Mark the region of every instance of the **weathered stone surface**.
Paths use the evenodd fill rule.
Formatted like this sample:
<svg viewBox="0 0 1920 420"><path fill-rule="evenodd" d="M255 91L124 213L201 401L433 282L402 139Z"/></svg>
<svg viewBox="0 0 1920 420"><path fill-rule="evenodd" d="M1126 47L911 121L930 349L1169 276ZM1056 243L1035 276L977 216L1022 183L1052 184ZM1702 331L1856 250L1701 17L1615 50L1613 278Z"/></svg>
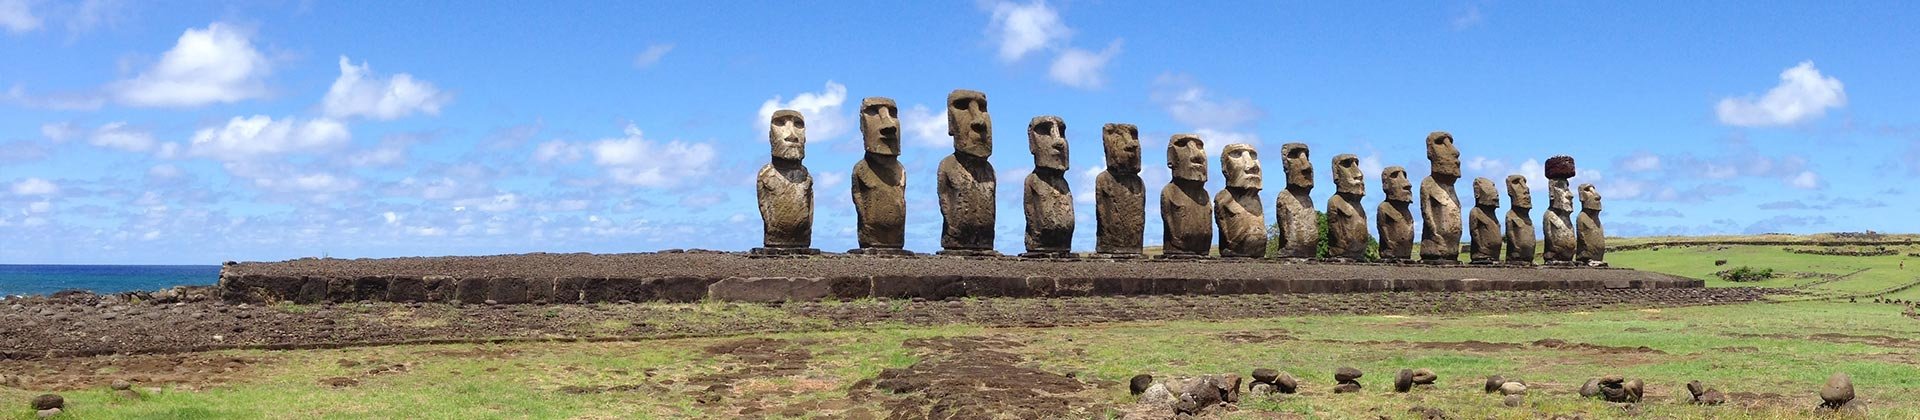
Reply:
<svg viewBox="0 0 1920 420"><path fill-rule="evenodd" d="M1839 408L1844 406L1855 398L1855 389L1850 377L1846 372L1836 372L1829 377L1819 394L1823 402L1821 406L1828 408Z"/></svg>
<svg viewBox="0 0 1920 420"><path fill-rule="evenodd" d="M1276 196L1276 219L1279 232L1274 239L1278 241L1274 258L1313 258L1317 256L1320 239L1317 208L1314 204L1310 194L1314 185L1313 170L1309 147L1303 143L1290 143L1283 145L1283 169L1286 173L1287 185L1286 190Z"/></svg>
<svg viewBox="0 0 1920 420"><path fill-rule="evenodd" d="M832 296L832 283L824 278L778 277L729 277L709 285L706 296L714 300L769 303L792 301L813 301Z"/></svg>
<svg viewBox="0 0 1920 420"><path fill-rule="evenodd" d="M1414 384L1412 370L1410 369L1401 369L1395 377L1394 386L1394 391L1398 393L1405 393L1411 391Z"/></svg>
<svg viewBox="0 0 1920 420"><path fill-rule="evenodd" d="M1250 376L1255 383L1266 383L1270 384L1277 380L1280 372L1278 370L1267 368L1257 368L1252 371Z"/></svg>
<svg viewBox="0 0 1920 420"><path fill-rule="evenodd" d="M1384 169L1381 176L1385 200L1379 205L1376 217L1376 227L1379 232L1379 255L1384 260L1393 261L1408 260L1412 258L1414 230L1414 219L1409 207L1413 198L1411 183L1404 168L1397 166L1391 166Z"/></svg>
<svg viewBox="0 0 1920 420"><path fill-rule="evenodd" d="M1371 237L1367 224L1367 216L1361 201L1365 194L1364 176L1357 156L1352 154L1342 154L1332 158L1333 172L1336 185L1336 194L1329 200L1327 210L1328 230L1328 257L1361 260L1365 259L1368 243Z"/></svg>
<svg viewBox="0 0 1920 420"><path fill-rule="evenodd" d="M1484 383L1483 387L1484 393L1491 393L1498 392L1501 386L1505 384L1507 381L1502 375L1490 375Z"/></svg>
<svg viewBox="0 0 1920 420"><path fill-rule="evenodd" d="M942 241L943 252L952 251L974 253L992 250L994 236L996 183L994 169L988 160L992 152L992 132L985 94L970 90L955 90L949 96L947 105L949 134L953 137L955 153L939 163L937 175L937 193L943 218Z"/></svg>
<svg viewBox="0 0 1920 420"><path fill-rule="evenodd" d="M1473 185L1476 204L1469 214L1469 231L1471 236L1470 249L1470 260L1476 262L1491 262L1499 259L1502 242L1501 225L1497 214L1499 201L1497 188L1492 180L1483 177L1475 179Z"/></svg>
<svg viewBox="0 0 1920 420"><path fill-rule="evenodd" d="M1532 263L1537 243L1534 225L1531 219L1532 197L1524 175L1511 175L1506 178L1506 184L1510 201L1509 211L1506 215L1503 242L1506 249L1506 261L1511 262Z"/></svg>
<svg viewBox="0 0 1920 420"><path fill-rule="evenodd" d="M1141 155L1137 128L1131 124L1110 123L1103 126L1103 142L1105 153L1106 169L1096 176L1095 197L1097 228L1096 252L1103 254L1136 255L1142 252L1144 230L1145 202L1144 184L1139 175L1141 168Z"/></svg>
<svg viewBox="0 0 1920 420"><path fill-rule="evenodd" d="M1507 407L1517 408L1525 405L1525 400L1524 395L1507 395L1503 397L1502 404Z"/></svg>
<svg viewBox="0 0 1920 420"><path fill-rule="evenodd" d="M859 247L869 249L901 249L904 243L906 173L898 158L901 152L900 131L897 106L892 99L881 97L869 97L862 101L860 123L866 155L852 169L851 190L858 223L857 231Z"/></svg>
<svg viewBox="0 0 1920 420"><path fill-rule="evenodd" d="M1437 383L1437 374L1430 369L1426 368L1413 369L1411 378L1414 384L1419 385L1427 385Z"/></svg>
<svg viewBox="0 0 1920 420"><path fill-rule="evenodd" d="M1213 230L1211 201L1207 197L1205 190L1207 164L1203 141L1194 134L1176 134L1170 138L1167 148L1168 166L1174 176L1162 190L1160 202L1163 225L1163 254L1173 256L1204 256L1210 253Z"/></svg>
<svg viewBox="0 0 1920 420"><path fill-rule="evenodd" d="M1359 369L1351 367L1340 367L1335 370L1334 375L1336 382L1341 383L1355 382L1359 378L1363 376L1363 373Z"/></svg>
<svg viewBox="0 0 1920 420"><path fill-rule="evenodd" d="M1231 144L1224 147L1220 159L1226 187L1214 196L1215 217L1219 232L1219 254L1224 257L1249 257L1256 258L1265 256L1267 245L1267 227L1264 215L1264 204L1259 196L1262 188L1262 171L1257 152L1252 146L1244 144Z"/></svg>
<svg viewBox="0 0 1920 420"><path fill-rule="evenodd" d="M778 110L771 117L769 138L772 149L772 162L762 168L757 177L757 196L764 229L764 243L766 248L808 248L811 244L813 209L813 182L806 167L802 163L805 156L806 137L804 120L799 112L791 110Z"/></svg>
<svg viewBox="0 0 1920 420"><path fill-rule="evenodd" d="M1598 261L1604 261L1605 250L1605 233L1599 217L1602 210L1601 195L1593 185L1589 183L1579 185L1581 211L1578 220L1576 234L1576 260L1581 262Z"/></svg>
<svg viewBox="0 0 1920 420"><path fill-rule="evenodd" d="M1276 391L1283 394L1292 394L1298 391L1298 380L1289 373L1282 371L1272 383L1275 387Z"/></svg>
<svg viewBox="0 0 1920 420"><path fill-rule="evenodd" d="M1526 395L1528 388L1524 383L1518 382L1506 382L1499 387L1499 391L1504 395Z"/></svg>
<svg viewBox="0 0 1920 420"><path fill-rule="evenodd" d="M59 409L64 408L64 398L56 394L43 394L36 397L31 401L31 405L34 410L40 410Z"/></svg>
<svg viewBox="0 0 1920 420"><path fill-rule="evenodd" d="M1023 201L1026 222L1025 244L1028 253L1069 253L1075 224L1072 194L1065 177L1069 155L1065 122L1056 116L1040 116L1032 119L1028 128L1029 147L1034 159L1035 168L1025 179Z"/></svg>
<svg viewBox="0 0 1920 420"><path fill-rule="evenodd" d="M1601 395L1601 389L1598 378L1594 378L1589 380L1578 389L1578 394L1583 397L1590 398L1594 398Z"/></svg>
<svg viewBox="0 0 1920 420"><path fill-rule="evenodd" d="M1130 393L1133 395L1140 395L1153 385L1153 376L1146 374L1140 374L1130 378Z"/></svg>
<svg viewBox="0 0 1920 420"><path fill-rule="evenodd" d="M1421 260L1458 262L1460 253L1459 245L1462 234L1462 217L1460 204L1453 185L1460 176L1459 153L1450 134L1445 132L1437 131L1429 134L1425 142L1432 173L1422 181L1420 192L1422 207Z"/></svg>
<svg viewBox="0 0 1920 420"><path fill-rule="evenodd" d="M1543 220L1544 228L1544 247L1541 258L1548 262L1567 262L1575 259L1576 245L1576 232L1572 224L1571 215L1573 211L1572 202L1572 192L1568 186L1569 182L1565 179L1549 179L1550 206Z"/></svg>
<svg viewBox="0 0 1920 420"><path fill-rule="evenodd" d="M1175 403L1177 399L1165 383L1153 383L1140 393L1138 401L1139 403L1157 406L1169 406Z"/></svg>

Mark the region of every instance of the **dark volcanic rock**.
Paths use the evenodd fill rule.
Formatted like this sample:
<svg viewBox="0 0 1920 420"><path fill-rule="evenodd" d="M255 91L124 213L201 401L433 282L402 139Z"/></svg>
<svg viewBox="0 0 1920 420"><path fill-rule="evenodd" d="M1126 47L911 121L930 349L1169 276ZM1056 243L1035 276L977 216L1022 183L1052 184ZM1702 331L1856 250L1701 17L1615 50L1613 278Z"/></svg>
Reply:
<svg viewBox="0 0 1920 420"><path fill-rule="evenodd" d="M1140 374L1131 378L1129 387L1131 395L1141 395L1146 389L1152 385L1153 381L1153 376L1146 374Z"/></svg>
<svg viewBox="0 0 1920 420"><path fill-rule="evenodd" d="M34 410L64 409L64 398L56 394L44 394L36 397L31 401L31 405Z"/></svg>
<svg viewBox="0 0 1920 420"><path fill-rule="evenodd" d="M1363 376L1363 373L1358 369L1351 367L1341 367L1335 370L1334 376L1337 383L1347 383L1354 382L1359 378Z"/></svg>

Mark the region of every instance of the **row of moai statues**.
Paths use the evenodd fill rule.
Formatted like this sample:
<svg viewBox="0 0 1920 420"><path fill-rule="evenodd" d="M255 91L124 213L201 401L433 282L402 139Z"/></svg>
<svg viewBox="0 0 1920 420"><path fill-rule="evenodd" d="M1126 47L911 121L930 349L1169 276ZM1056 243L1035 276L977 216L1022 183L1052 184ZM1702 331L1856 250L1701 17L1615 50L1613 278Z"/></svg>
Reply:
<svg viewBox="0 0 1920 420"><path fill-rule="evenodd" d="M1269 231L1261 197L1262 173L1256 148L1242 143L1224 146L1220 162L1226 188L1207 198L1208 159L1203 140L1192 133L1171 136L1166 151L1171 180L1161 191L1163 258L1206 258L1215 246L1222 258L1316 259L1322 236L1313 199L1314 173L1309 147L1299 142L1281 146L1287 189L1276 197L1275 250L1269 255ZM997 182L991 162L992 128L984 93L956 89L947 99L948 133L953 139L954 153L940 162L936 178L939 207L943 216L940 255L993 256ZM891 98L864 98L859 111L865 154L852 170L851 191L858 219L858 247L847 253L869 255L913 255L904 249L905 171L898 159L901 149L898 107ZM764 247L753 250L758 254L818 254L811 246L812 181L804 165L805 119L796 111L779 110L770 121L771 162L758 175L758 197L765 230ZM1055 115L1031 118L1027 131L1034 167L1023 186L1026 257L1073 258L1074 200L1066 178L1069 157L1065 122ZM1106 168L1095 177L1096 254L1109 259L1142 256L1146 198L1136 126L1117 123L1102 126ZM1469 261L1479 263L1498 261L1504 245L1506 261L1532 263L1535 250L1531 194L1524 175L1511 175L1505 180L1511 204L1503 229L1494 216L1499 207L1498 187L1485 177L1474 180L1474 206L1466 217L1472 234ZM1599 220L1600 196L1591 184L1580 185L1582 211L1576 228L1572 220L1572 193L1567 186L1575 171L1572 158L1559 155L1548 160L1550 207L1546 218L1544 260L1553 263L1603 261L1604 233ZM1425 141L1431 172L1421 183L1422 217L1421 261L1459 262L1462 210L1453 186L1461 176L1459 154L1449 133L1433 132ZM1332 160L1336 192L1326 207L1328 258L1356 261L1365 258L1371 235L1361 200L1365 195L1365 179L1358 156L1343 153ZM1375 214L1379 257L1388 261L1413 261L1412 185L1403 167L1386 167L1381 174L1385 198Z"/></svg>

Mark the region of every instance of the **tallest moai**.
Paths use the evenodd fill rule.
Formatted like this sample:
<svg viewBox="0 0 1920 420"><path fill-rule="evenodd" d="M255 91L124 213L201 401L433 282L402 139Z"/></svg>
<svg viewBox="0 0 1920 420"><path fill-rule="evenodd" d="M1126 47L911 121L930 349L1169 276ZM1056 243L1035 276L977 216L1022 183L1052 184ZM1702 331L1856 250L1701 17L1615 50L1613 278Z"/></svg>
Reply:
<svg viewBox="0 0 1920 420"><path fill-rule="evenodd" d="M993 152L992 129L985 94L970 90L954 90L947 99L948 129L956 152L940 162L937 174L937 194L943 220L940 255L979 256L999 255L993 249L996 210L995 206L996 180L994 169L988 159Z"/></svg>
<svg viewBox="0 0 1920 420"><path fill-rule="evenodd" d="M1459 244L1462 233L1462 212L1454 185L1461 175L1459 153L1450 134L1443 131L1429 133L1425 145L1432 172L1422 182L1419 192L1421 199L1422 225L1420 253L1422 261L1452 262L1457 263L1459 259Z"/></svg>

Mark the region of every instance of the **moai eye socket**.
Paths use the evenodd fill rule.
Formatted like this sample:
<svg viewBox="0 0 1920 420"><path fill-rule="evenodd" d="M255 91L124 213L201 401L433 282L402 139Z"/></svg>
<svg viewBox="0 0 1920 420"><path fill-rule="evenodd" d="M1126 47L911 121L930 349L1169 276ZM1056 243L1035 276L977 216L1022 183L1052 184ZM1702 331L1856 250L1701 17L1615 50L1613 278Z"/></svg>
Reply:
<svg viewBox="0 0 1920 420"><path fill-rule="evenodd" d="M957 110L964 110L968 109L968 99L959 99L952 102L951 107Z"/></svg>
<svg viewBox="0 0 1920 420"><path fill-rule="evenodd" d="M805 124L804 121L796 119L790 119L789 122L794 128L805 128Z"/></svg>
<svg viewBox="0 0 1920 420"><path fill-rule="evenodd" d="M868 107L864 110L864 113L869 116L880 116L882 106L876 105Z"/></svg>
<svg viewBox="0 0 1920 420"><path fill-rule="evenodd" d="M1288 154L1288 157L1294 159L1300 159L1308 157L1308 150L1303 148L1292 149Z"/></svg>

